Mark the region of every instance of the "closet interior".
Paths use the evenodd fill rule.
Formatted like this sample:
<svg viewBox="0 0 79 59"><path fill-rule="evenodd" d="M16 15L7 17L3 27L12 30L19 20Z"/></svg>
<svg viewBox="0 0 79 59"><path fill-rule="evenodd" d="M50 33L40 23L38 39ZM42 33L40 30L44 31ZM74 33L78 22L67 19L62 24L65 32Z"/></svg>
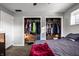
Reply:
<svg viewBox="0 0 79 59"><path fill-rule="evenodd" d="M57 39L61 38L61 18L46 18L46 39Z"/></svg>
<svg viewBox="0 0 79 59"><path fill-rule="evenodd" d="M31 43L32 41L32 43L36 40L40 40L40 31L41 33L40 28L40 18L24 18L24 35L25 43Z"/></svg>

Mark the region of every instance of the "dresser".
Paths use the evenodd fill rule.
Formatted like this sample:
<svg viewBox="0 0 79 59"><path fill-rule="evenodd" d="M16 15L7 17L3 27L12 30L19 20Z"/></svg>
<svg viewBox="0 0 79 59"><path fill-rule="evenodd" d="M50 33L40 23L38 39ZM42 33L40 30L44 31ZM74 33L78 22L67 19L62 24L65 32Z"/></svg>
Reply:
<svg viewBox="0 0 79 59"><path fill-rule="evenodd" d="M5 56L5 33L0 33L0 56Z"/></svg>

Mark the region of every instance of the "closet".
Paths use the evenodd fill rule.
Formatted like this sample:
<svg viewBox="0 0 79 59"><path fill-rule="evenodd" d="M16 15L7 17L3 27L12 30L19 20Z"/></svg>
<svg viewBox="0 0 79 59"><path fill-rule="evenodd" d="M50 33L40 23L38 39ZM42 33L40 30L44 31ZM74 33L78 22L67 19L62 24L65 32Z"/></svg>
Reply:
<svg viewBox="0 0 79 59"><path fill-rule="evenodd" d="M25 42L29 42L27 43L34 42L36 40L40 40L40 31L41 33L40 28L40 18L24 18L24 36Z"/></svg>
<svg viewBox="0 0 79 59"><path fill-rule="evenodd" d="M61 18L46 18L46 39L57 39L61 38Z"/></svg>

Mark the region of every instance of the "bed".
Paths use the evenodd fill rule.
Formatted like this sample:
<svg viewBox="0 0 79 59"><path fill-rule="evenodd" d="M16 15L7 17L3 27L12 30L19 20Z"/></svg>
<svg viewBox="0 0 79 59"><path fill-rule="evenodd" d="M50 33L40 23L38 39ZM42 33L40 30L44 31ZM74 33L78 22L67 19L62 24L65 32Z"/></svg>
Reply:
<svg viewBox="0 0 79 59"><path fill-rule="evenodd" d="M47 43L49 47L56 57L57 56L79 56L79 34L69 34L64 38L63 38L56 40L39 40L35 41L35 44L42 44Z"/></svg>

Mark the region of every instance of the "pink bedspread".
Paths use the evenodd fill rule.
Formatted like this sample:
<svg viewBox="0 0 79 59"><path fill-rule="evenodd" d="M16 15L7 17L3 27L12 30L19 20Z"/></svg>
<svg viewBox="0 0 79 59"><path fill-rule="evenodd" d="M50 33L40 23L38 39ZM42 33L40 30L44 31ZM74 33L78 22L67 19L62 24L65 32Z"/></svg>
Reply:
<svg viewBox="0 0 79 59"><path fill-rule="evenodd" d="M30 52L30 56L54 56L54 54L48 46L48 44L46 43L42 44L33 44Z"/></svg>

